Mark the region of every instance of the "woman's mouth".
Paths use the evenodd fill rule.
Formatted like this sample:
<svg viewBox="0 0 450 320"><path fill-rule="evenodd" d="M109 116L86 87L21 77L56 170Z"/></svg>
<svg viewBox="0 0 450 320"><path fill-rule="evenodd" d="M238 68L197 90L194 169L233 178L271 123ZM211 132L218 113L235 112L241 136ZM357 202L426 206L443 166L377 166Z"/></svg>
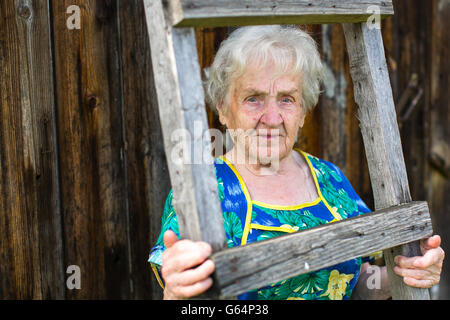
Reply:
<svg viewBox="0 0 450 320"><path fill-rule="evenodd" d="M281 135L277 134L262 134L258 135L258 138L265 140L273 140L281 138Z"/></svg>

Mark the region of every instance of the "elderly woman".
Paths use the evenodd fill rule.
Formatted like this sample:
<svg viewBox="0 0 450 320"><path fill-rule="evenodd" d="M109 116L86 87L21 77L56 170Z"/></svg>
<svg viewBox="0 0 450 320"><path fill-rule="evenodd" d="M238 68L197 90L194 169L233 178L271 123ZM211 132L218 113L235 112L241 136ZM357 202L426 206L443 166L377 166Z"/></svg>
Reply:
<svg viewBox="0 0 450 320"><path fill-rule="evenodd" d="M267 239L367 213L369 209L356 193L342 172L333 164L293 148L307 113L317 104L322 76L322 66L315 42L308 34L294 27L265 26L237 28L222 44L209 71L205 85L209 103L217 108L220 121L231 133L234 145L225 155L216 159L215 166L228 246L233 247ZM172 191L166 200L160 237L151 252L149 261L164 291L164 299L176 299L193 297L206 291L212 284L211 276L215 267L213 261L209 259L211 248L207 243L179 239L177 219L172 203ZM239 295L239 299L347 299L351 298L374 299L387 299L390 295L386 267L382 268L379 288L371 289L367 285L369 263L375 259L375 255L358 258L337 265L289 279ZM423 256L409 258L400 256L395 259L397 265L394 270L410 286L428 288L439 282L444 253L440 246L440 236L434 236L421 242Z"/></svg>

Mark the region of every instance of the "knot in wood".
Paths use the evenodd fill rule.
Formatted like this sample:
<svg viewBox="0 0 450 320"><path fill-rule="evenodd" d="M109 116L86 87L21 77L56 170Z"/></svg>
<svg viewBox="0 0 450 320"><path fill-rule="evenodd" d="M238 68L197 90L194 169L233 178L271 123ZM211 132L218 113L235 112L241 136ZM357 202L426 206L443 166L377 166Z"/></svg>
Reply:
<svg viewBox="0 0 450 320"><path fill-rule="evenodd" d="M98 99L94 96L90 96L88 99L88 106L92 109L94 109L98 107L99 103L98 104Z"/></svg>
<svg viewBox="0 0 450 320"><path fill-rule="evenodd" d="M110 0L106 0L98 3L95 9L95 15L96 17L100 22L105 23L109 21L114 15L115 10L114 3Z"/></svg>
<svg viewBox="0 0 450 320"><path fill-rule="evenodd" d="M20 4L17 8L17 12L20 17L26 20L30 19L30 18L32 14L31 10L29 6L25 4Z"/></svg>

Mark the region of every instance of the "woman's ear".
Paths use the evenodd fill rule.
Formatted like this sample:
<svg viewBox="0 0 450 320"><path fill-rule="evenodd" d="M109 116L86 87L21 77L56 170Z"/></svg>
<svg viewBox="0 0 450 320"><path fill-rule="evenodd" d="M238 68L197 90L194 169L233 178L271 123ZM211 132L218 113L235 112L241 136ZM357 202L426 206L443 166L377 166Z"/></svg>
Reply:
<svg viewBox="0 0 450 320"><path fill-rule="evenodd" d="M303 128L306 116L306 112L303 112L302 110L302 114L300 119L300 123L299 127L302 128Z"/></svg>
<svg viewBox="0 0 450 320"><path fill-rule="evenodd" d="M305 108L305 103L303 97L302 99L301 110L300 121L299 128L303 128L307 112Z"/></svg>
<svg viewBox="0 0 450 320"><path fill-rule="evenodd" d="M225 115L224 107L222 102L221 102L217 104L216 107L217 110L219 115L219 120L222 125L226 126L227 124L227 117Z"/></svg>

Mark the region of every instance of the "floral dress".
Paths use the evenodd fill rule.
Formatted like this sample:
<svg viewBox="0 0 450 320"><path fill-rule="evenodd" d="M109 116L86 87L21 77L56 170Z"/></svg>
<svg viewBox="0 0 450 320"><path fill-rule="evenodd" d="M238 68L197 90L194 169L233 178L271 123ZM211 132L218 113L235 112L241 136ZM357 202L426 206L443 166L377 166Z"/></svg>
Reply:
<svg viewBox="0 0 450 320"><path fill-rule="evenodd" d="M221 204L228 247L242 246L253 242L265 240L332 222L353 217L370 212L370 210L357 194L339 168L331 163L298 150L304 157L311 171L319 197L314 201L296 206L278 206L252 200L242 178L234 166L223 157L217 158L215 162L215 171L218 184L219 197ZM371 261L381 256L383 252L379 252L366 257L361 257L316 271L304 274L239 295L237 299L318 300L336 300L349 299L357 281L362 263ZM156 244L152 249L150 253L149 261L161 286L164 287L160 272L162 261L162 254L164 250L163 235L166 230L173 230L179 237L179 231L176 213L172 205L172 190L167 197L162 218L161 232Z"/></svg>

